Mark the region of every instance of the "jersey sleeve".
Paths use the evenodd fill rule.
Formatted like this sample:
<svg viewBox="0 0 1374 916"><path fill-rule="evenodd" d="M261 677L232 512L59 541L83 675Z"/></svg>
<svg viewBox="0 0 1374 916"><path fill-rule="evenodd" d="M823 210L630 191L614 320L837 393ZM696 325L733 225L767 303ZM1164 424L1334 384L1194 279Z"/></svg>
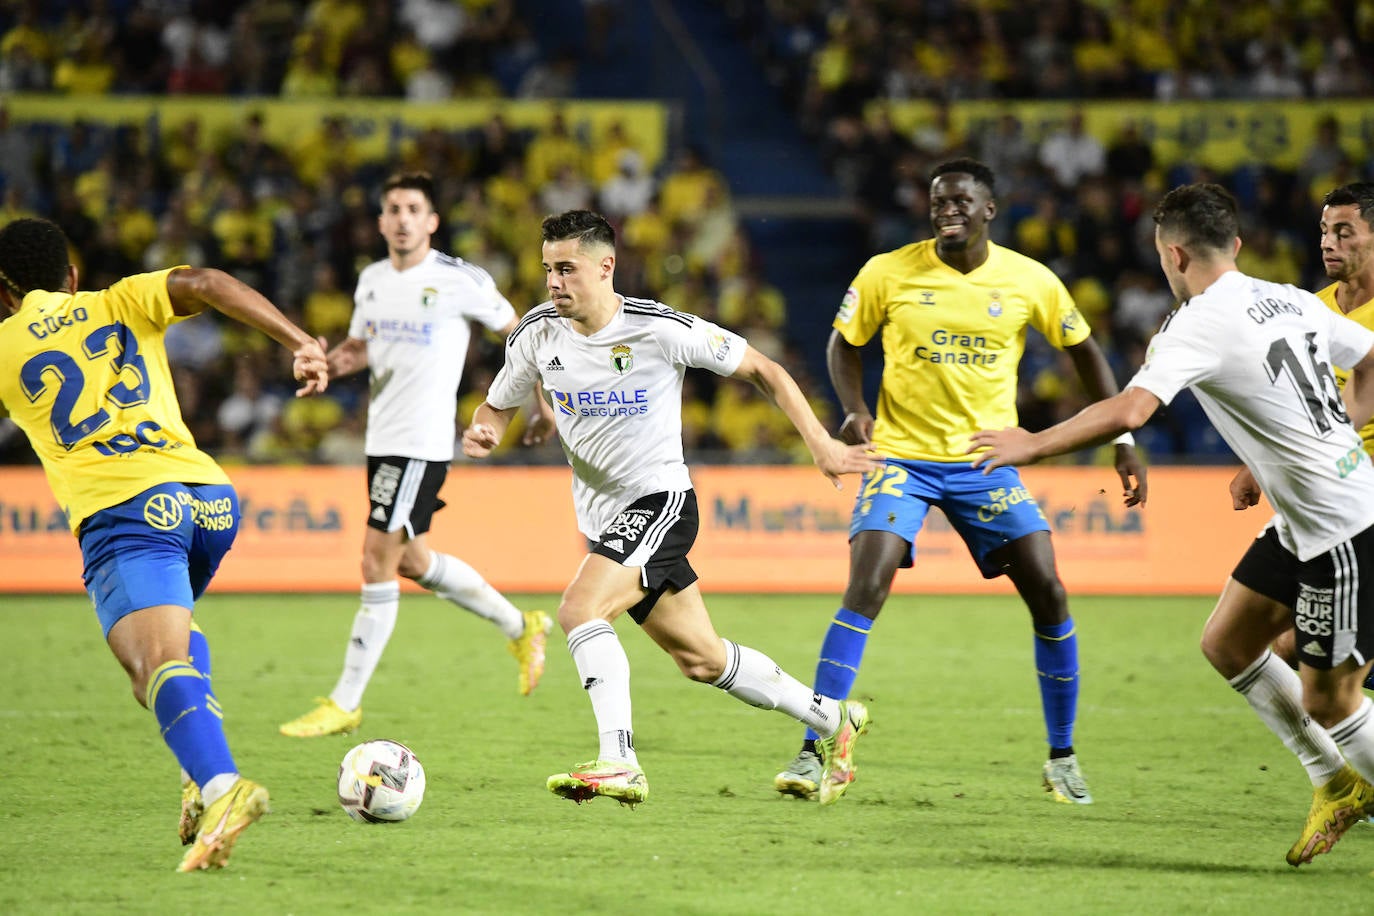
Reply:
<svg viewBox="0 0 1374 916"><path fill-rule="evenodd" d="M871 258L853 280L845 293L832 325L849 344L858 347L865 345L881 327L886 313L884 274L877 262L878 258Z"/></svg>
<svg viewBox="0 0 1374 916"><path fill-rule="evenodd" d="M1062 282L1047 268L1043 268L1043 273L1037 292L1035 301L1030 304L1030 322L1052 345L1061 350L1081 343L1091 335L1091 328Z"/></svg>
<svg viewBox="0 0 1374 916"><path fill-rule="evenodd" d="M1374 346L1374 331L1361 325L1342 314L1337 313L1327 308L1322 303L1322 311L1327 314L1330 325L1330 352L1332 361L1336 367L1348 370L1365 357Z"/></svg>
<svg viewBox="0 0 1374 916"><path fill-rule="evenodd" d="M533 334L525 333L507 340L504 364L489 387L485 401L495 409L502 410L523 406L529 399L530 394L540 382L540 377L535 352Z"/></svg>
<svg viewBox="0 0 1374 916"><path fill-rule="evenodd" d="M475 320L492 331L500 331L509 325L516 316L515 309L498 289L492 277L484 270L476 268L473 282L479 294L466 301L464 308L468 318Z"/></svg>
<svg viewBox="0 0 1374 916"><path fill-rule="evenodd" d="M364 303L371 290L371 285L368 275L368 271L364 270L360 275L354 293L354 306L347 334L349 338L360 340L366 340L368 336L366 327L367 319L364 307Z"/></svg>
<svg viewBox="0 0 1374 916"><path fill-rule="evenodd" d="M179 315L175 313L167 288L167 278L172 271L180 268L175 267L155 272L131 275L116 282L108 290L109 301L122 318L127 319L137 316L156 328L163 329L192 315Z"/></svg>
<svg viewBox="0 0 1374 916"><path fill-rule="evenodd" d="M1145 362L1126 387L1138 387L1150 392L1167 406L1183 388L1206 379L1220 367L1220 353L1212 344L1206 328L1186 314L1176 313L1149 343Z"/></svg>
<svg viewBox="0 0 1374 916"><path fill-rule="evenodd" d="M746 339L735 333L698 316L691 316L693 320L687 325L675 320L665 321L664 326L672 329L662 338L666 355L671 362L691 367L707 369L719 375L728 377L734 373L742 361L748 345Z"/></svg>

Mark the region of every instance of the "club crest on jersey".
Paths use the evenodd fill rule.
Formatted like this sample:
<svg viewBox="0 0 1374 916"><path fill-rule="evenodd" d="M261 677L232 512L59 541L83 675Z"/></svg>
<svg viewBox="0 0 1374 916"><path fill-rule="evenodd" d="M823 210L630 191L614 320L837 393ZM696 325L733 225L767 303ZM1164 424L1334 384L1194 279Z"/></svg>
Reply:
<svg viewBox="0 0 1374 916"><path fill-rule="evenodd" d="M1001 295L1000 290L993 290L990 295L991 299L988 308L988 313L990 317L996 318L1001 316L1003 312L1003 307L1000 301Z"/></svg>
<svg viewBox="0 0 1374 916"><path fill-rule="evenodd" d="M422 307L430 308L436 305L439 293L437 289L432 287L425 287L421 293L421 303Z"/></svg>
<svg viewBox="0 0 1374 916"><path fill-rule="evenodd" d="M171 494L159 493L150 497L145 504L143 510L144 519L153 528L164 531L174 530L180 525L182 518L182 507Z"/></svg>
<svg viewBox="0 0 1374 916"><path fill-rule="evenodd" d="M936 304L934 290L925 289L920 291L919 300L919 304L923 306L933 306Z"/></svg>
<svg viewBox="0 0 1374 916"><path fill-rule="evenodd" d="M1061 334L1067 335L1078 327L1082 320L1080 312L1075 308L1064 315L1060 320Z"/></svg>
<svg viewBox="0 0 1374 916"><path fill-rule="evenodd" d="M622 344L612 347L610 357L611 366L618 374L623 375L629 372L633 367L633 353L631 348L627 345Z"/></svg>
<svg viewBox="0 0 1374 916"><path fill-rule="evenodd" d="M841 322L848 322L852 316L859 303L859 293L853 286L846 290L836 317L836 321Z"/></svg>

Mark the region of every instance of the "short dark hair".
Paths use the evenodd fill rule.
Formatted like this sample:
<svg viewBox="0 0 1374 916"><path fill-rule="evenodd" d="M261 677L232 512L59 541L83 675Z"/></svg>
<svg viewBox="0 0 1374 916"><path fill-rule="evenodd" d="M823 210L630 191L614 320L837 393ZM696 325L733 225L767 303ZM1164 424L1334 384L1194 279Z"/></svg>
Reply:
<svg viewBox="0 0 1374 916"><path fill-rule="evenodd" d="M1323 200L1323 206L1356 206L1360 215L1369 226L1374 230L1374 182L1362 181L1340 186L1327 193Z"/></svg>
<svg viewBox="0 0 1374 916"><path fill-rule="evenodd" d="M1153 218L1161 233L1178 239L1183 247L1195 253L1199 247L1227 252L1240 232L1237 202L1233 195L1223 187L1214 183L1195 183L1174 188L1161 199L1154 212Z"/></svg>
<svg viewBox="0 0 1374 916"><path fill-rule="evenodd" d="M991 168L978 160L968 157L960 157L937 164L930 172L930 179L932 183L938 178L946 174L959 173L970 175L976 183L983 185L991 196L995 196L996 190L996 182L995 175Z"/></svg>
<svg viewBox="0 0 1374 916"><path fill-rule="evenodd" d="M546 242L577 239L581 248L596 244L604 245L614 248L616 239L615 230L605 218L598 213L587 210L571 210L560 214L546 217L542 223L542 240Z"/></svg>
<svg viewBox="0 0 1374 916"><path fill-rule="evenodd" d="M66 283L69 263L67 239L62 229L52 221L42 218L22 218L11 222L0 229L0 284L20 298L35 290L60 291Z"/></svg>
<svg viewBox="0 0 1374 916"><path fill-rule="evenodd" d="M418 190L424 195L431 209L436 209L436 199L433 179L429 173L424 171L409 171L395 173L389 176L383 184L381 195L383 199L390 191L399 189Z"/></svg>

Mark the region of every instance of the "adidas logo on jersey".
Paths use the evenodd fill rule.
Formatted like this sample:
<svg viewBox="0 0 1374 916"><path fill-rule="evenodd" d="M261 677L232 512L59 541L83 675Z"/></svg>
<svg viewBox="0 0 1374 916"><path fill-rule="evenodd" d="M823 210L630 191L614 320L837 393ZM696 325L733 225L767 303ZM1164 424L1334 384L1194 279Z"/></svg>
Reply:
<svg viewBox="0 0 1374 916"><path fill-rule="evenodd" d="M1304 646L1302 651L1306 654L1315 657L1325 657L1326 655L1322 647L1317 641L1313 640Z"/></svg>
<svg viewBox="0 0 1374 916"><path fill-rule="evenodd" d="M619 538L612 539L602 542L604 547L623 553L625 551L623 539Z"/></svg>
<svg viewBox="0 0 1374 916"><path fill-rule="evenodd" d="M381 506L377 506L371 514L371 518L380 521L386 521L387 517L384 508Z"/></svg>
<svg viewBox="0 0 1374 916"><path fill-rule="evenodd" d="M564 370L564 366L558 356L554 356L546 365L546 371L560 371Z"/></svg>

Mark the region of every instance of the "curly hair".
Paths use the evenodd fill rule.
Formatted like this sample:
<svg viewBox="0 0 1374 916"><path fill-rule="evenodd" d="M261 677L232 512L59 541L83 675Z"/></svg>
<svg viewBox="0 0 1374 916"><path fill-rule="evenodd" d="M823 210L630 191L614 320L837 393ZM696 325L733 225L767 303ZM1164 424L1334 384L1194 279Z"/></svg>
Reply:
<svg viewBox="0 0 1374 916"><path fill-rule="evenodd" d="M957 173L969 175L975 183L983 185L991 196L995 196L996 190L996 182L995 175L991 168L976 159L965 157L960 157L943 162L935 166L931 171L929 176L931 182L944 175Z"/></svg>
<svg viewBox="0 0 1374 916"><path fill-rule="evenodd" d="M60 291L66 282L69 263L67 239L61 228L50 220L39 218L22 218L9 223L0 230L0 285L21 299L33 290Z"/></svg>
<svg viewBox="0 0 1374 916"><path fill-rule="evenodd" d="M558 215L546 217L542 223L542 240L546 242L578 239L580 249L596 243L614 248L616 239L615 230L605 218L599 214L588 210L570 210Z"/></svg>

